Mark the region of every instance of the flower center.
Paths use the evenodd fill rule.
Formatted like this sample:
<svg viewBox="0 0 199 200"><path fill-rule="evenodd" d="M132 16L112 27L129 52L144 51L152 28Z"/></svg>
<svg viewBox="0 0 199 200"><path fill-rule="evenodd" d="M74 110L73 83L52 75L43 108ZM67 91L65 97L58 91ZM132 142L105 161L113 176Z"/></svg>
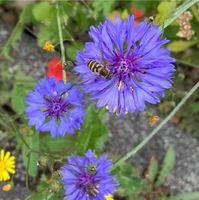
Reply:
<svg viewBox="0 0 199 200"><path fill-rule="evenodd" d="M118 67L117 71L118 73L122 73L124 75L128 75L130 73L130 69L131 63L130 61L125 59L121 59L118 63Z"/></svg>
<svg viewBox="0 0 199 200"><path fill-rule="evenodd" d="M98 190L98 184L97 186L96 182L94 178L94 175L88 173L84 173L86 174L81 175L78 182L78 186L80 187L87 193L91 196L95 196L99 191Z"/></svg>
<svg viewBox="0 0 199 200"><path fill-rule="evenodd" d="M131 76L133 76L137 70L137 67L135 61L136 61L136 57L124 56L124 55L122 56L116 55L116 57L113 64L110 69L113 73L120 81L124 81Z"/></svg>
<svg viewBox="0 0 199 200"><path fill-rule="evenodd" d="M56 97L46 98L46 110L44 111L48 117L59 117L63 115L63 113L67 111L68 106L67 102L63 98L59 96L54 96Z"/></svg>

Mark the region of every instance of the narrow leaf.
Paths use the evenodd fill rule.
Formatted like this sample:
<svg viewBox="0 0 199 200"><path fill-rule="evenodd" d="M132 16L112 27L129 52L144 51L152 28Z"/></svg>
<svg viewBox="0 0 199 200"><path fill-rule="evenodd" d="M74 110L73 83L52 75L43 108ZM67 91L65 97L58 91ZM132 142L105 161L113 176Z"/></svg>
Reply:
<svg viewBox="0 0 199 200"><path fill-rule="evenodd" d="M165 20L163 24L160 28L161 31L171 24L174 20L175 20L184 12L196 3L199 2L199 0L187 0L185 1L184 2L184 3L180 5L170 17L166 20Z"/></svg>
<svg viewBox="0 0 199 200"><path fill-rule="evenodd" d="M175 162L175 151L173 147L173 146L170 145L167 150L165 157L163 161L162 169L161 170L156 183L155 184L156 188L157 187L164 183L165 180L168 176L172 170L174 166Z"/></svg>
<svg viewBox="0 0 199 200"><path fill-rule="evenodd" d="M37 173L37 162L39 158L39 157L38 153L34 152L40 150L40 146L39 137L38 133L31 133L33 132L29 133L23 134L24 139L28 145L31 149L29 149L25 143L23 143L22 148L23 160L25 167L27 171L30 176L35 177Z"/></svg>
<svg viewBox="0 0 199 200"><path fill-rule="evenodd" d="M11 101L12 107L15 112L20 115L20 114L24 113L26 106L25 102L26 92L24 88L19 86L15 85L13 89L12 88L11 97Z"/></svg>
<svg viewBox="0 0 199 200"><path fill-rule="evenodd" d="M147 180L148 180L152 183L153 183L157 175L158 171L158 162L153 156L150 161L149 166L147 172L145 176Z"/></svg>
<svg viewBox="0 0 199 200"><path fill-rule="evenodd" d="M183 51L198 43L199 43L199 41L189 41L178 40L174 41L168 44L167 47L173 52L174 52L178 53Z"/></svg>
<svg viewBox="0 0 199 200"><path fill-rule="evenodd" d="M160 200L198 200L199 198L199 192L194 192L190 193L186 193L174 196L168 197L162 197L158 199Z"/></svg>

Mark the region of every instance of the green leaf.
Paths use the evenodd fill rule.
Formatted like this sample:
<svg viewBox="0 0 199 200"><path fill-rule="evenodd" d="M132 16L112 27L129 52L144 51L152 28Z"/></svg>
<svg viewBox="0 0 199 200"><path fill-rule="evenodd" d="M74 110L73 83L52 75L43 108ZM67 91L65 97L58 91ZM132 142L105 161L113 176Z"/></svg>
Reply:
<svg viewBox="0 0 199 200"><path fill-rule="evenodd" d="M196 3L199 2L199 0L187 0L182 3L184 4L182 4L178 7L177 7L172 15L170 15L170 17L166 20L165 20L163 24L160 28L160 30L161 30L167 27L168 26L175 20L184 12L187 10Z"/></svg>
<svg viewBox="0 0 199 200"><path fill-rule="evenodd" d="M184 51L194 45L199 43L199 41L187 41L181 40L178 40L174 41L168 44L167 47L173 52L178 53Z"/></svg>
<svg viewBox="0 0 199 200"><path fill-rule="evenodd" d="M0 105L3 105L8 102L8 101L10 97L11 96L10 91L3 89L5 90L1 89L1 96L0 101Z"/></svg>
<svg viewBox="0 0 199 200"><path fill-rule="evenodd" d="M102 12L105 17L109 15L115 2L115 0L103 1L95 0L91 3L93 4L94 12L98 14L99 16L101 13Z"/></svg>
<svg viewBox="0 0 199 200"><path fill-rule="evenodd" d="M23 10L20 16L20 22L24 24L28 24L29 23L34 22L34 19L32 11L33 7L34 4L28 4Z"/></svg>
<svg viewBox="0 0 199 200"><path fill-rule="evenodd" d="M39 21L45 20L52 11L53 10L53 6L52 6L46 1L42 2L40 2L34 5L32 12L33 10L33 15L36 20Z"/></svg>
<svg viewBox="0 0 199 200"><path fill-rule="evenodd" d="M33 77L28 75L23 72L25 71L19 70L18 69L14 77L14 85L20 86L25 88L23 89L27 91L28 91L32 89L33 85L34 87L36 83L36 81Z"/></svg>
<svg viewBox="0 0 199 200"><path fill-rule="evenodd" d="M13 109L16 113L20 115L24 113L26 106L25 100L26 96L26 91L24 87L20 86L14 85L14 87L11 92L11 104Z"/></svg>
<svg viewBox="0 0 199 200"><path fill-rule="evenodd" d="M62 138L52 138L50 134L48 133L41 135L41 150L46 152L53 153L63 153L64 156L65 154L65 152L73 146L76 141L76 137L73 135L66 135Z"/></svg>
<svg viewBox="0 0 199 200"><path fill-rule="evenodd" d="M31 195L26 198L26 200L60 200L60 195L55 193L50 193L47 188L46 190L44 190L32 193Z"/></svg>
<svg viewBox="0 0 199 200"><path fill-rule="evenodd" d="M163 23L171 14L175 8L176 6L176 2L174 1L168 2L170 1L165 1L163 2L162 2L159 4L157 10L158 8L158 14L157 14L155 19L155 23L159 24L163 24Z"/></svg>
<svg viewBox="0 0 199 200"><path fill-rule="evenodd" d="M193 192L191 193L186 193L174 196L168 197L160 197L159 200L198 200L199 198L199 192Z"/></svg>
<svg viewBox="0 0 199 200"><path fill-rule="evenodd" d="M152 157L149 164L146 176L146 179L150 181L152 183L153 183L157 175L158 171L158 161L153 157Z"/></svg>
<svg viewBox="0 0 199 200"><path fill-rule="evenodd" d="M110 1L106 1L103 3L102 4L103 7L102 8L104 16L108 16L110 13L115 2L115 0L108 0Z"/></svg>
<svg viewBox="0 0 199 200"><path fill-rule="evenodd" d="M76 42L76 44L74 44L67 46L67 54L72 60L76 60L75 59L77 53L77 50L81 50L83 49L83 44L79 42ZM77 48L78 46L78 49Z"/></svg>
<svg viewBox="0 0 199 200"><path fill-rule="evenodd" d="M114 174L117 174L117 176L116 178L120 183L118 190L120 194L125 196L129 196L133 194L136 194L140 192L145 188L146 184L145 180L139 176L138 175L136 171L130 164L124 163L118 168L118 169L114 171Z"/></svg>
<svg viewBox="0 0 199 200"><path fill-rule="evenodd" d="M16 46L16 41L20 39L22 34L23 29L23 25L19 22L18 22L12 32L9 38L6 43L3 47L1 54L1 55L9 60L12 60L12 57L10 55L11 48Z"/></svg>
<svg viewBox="0 0 199 200"><path fill-rule="evenodd" d="M199 102L197 101L198 102L194 102L191 104L190 105L191 112L195 113L199 112Z"/></svg>
<svg viewBox="0 0 199 200"><path fill-rule="evenodd" d="M31 129L27 129L27 131L22 135L27 144L23 143L22 148L23 161L26 169L29 175L33 177L35 177L37 173L37 162L39 158L39 154L35 152L39 152L40 150L40 145L39 134L35 132L31 131ZM28 145L31 149L30 149L26 146Z"/></svg>
<svg viewBox="0 0 199 200"><path fill-rule="evenodd" d="M77 146L77 152L79 152L81 154L85 153L86 150L91 149L95 150L97 152L101 152L103 148L106 141L107 141L108 133L107 129L104 123L104 120L105 114L104 110L96 110L92 105L87 108L86 117L85 117L83 125L82 130L78 139Z"/></svg>
<svg viewBox="0 0 199 200"><path fill-rule="evenodd" d="M175 164L175 151L173 147L173 146L170 145L167 150L165 157L163 161L162 168L159 175L157 180L155 184L156 188L157 187L164 183L165 180L168 176L172 170Z"/></svg>
<svg viewBox="0 0 199 200"><path fill-rule="evenodd" d="M33 19L31 9L32 9L31 5L29 5L25 7L20 14L19 20L13 30L9 38L4 46L2 50L1 55L10 60L12 60L12 57L10 55L11 48L15 48L17 43L16 42L21 39L21 36L24 29L24 26L25 24L30 22L34 20Z"/></svg>

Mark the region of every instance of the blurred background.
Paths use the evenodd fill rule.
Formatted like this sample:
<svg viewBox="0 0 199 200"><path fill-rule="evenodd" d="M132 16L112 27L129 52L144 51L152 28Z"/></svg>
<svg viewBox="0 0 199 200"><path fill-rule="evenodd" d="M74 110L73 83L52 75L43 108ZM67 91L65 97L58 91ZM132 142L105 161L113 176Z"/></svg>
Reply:
<svg viewBox="0 0 199 200"><path fill-rule="evenodd" d="M65 145L71 143L73 139L68 137L61 139L55 140L44 134L38 139L26 125L24 111L26 107L25 100L26 93L31 90L38 80L48 74L52 63L60 59L59 39L56 15L55 0L44 1L0 0L0 132L0 147L9 150L17 157L17 171L13 178L14 187L8 192L0 191L0 200L27 199L34 199L38 200L46 198L42 192L37 191L48 186L44 184L52 184L53 173L47 167L52 166L52 161L45 165L45 169L38 167L37 162L46 159L33 153L27 168L27 149L21 140L21 134L34 148L54 153L68 151L61 156L69 155L72 150L66 149ZM117 172L121 185L115 199L122 200L131 199L139 200L144 199L148 200L161 199L198 200L194 193L181 195L175 198L171 196L187 192L199 192L199 92L196 92L175 116L149 144ZM174 87L167 92L165 97L158 106L148 106L146 112L135 115L131 114L123 118L118 118L103 111L97 112L94 106L87 109L89 116L85 123L92 123L93 127L90 131L96 135L89 142L87 148L95 148L99 152L106 151L112 159L116 160L144 138L152 128L168 114L199 79L199 3L196 3L163 31L163 37L167 37L171 41L167 46L171 51L172 56L176 58L176 71L174 75ZM177 0L153 1L136 1L132 0L126 1L111 0L105 1L96 0L90 1L82 0L80 1L59 1L63 33L67 60L71 61L67 66L68 80L73 81L75 75L71 73L77 50L82 50L86 41L90 41L88 32L91 25L97 25L108 17L114 22L115 15L125 20L129 15L135 15L136 24L143 20L148 20L153 17L153 23L164 26L164 22L184 1ZM53 49L46 48L46 41L53 45ZM61 199L53 195L49 199ZM86 125L82 132L88 132ZM80 141L84 142L83 135ZM47 139L49 144L44 145ZM0 188L5 183L0 183ZM40 145L34 142L38 140Z"/></svg>

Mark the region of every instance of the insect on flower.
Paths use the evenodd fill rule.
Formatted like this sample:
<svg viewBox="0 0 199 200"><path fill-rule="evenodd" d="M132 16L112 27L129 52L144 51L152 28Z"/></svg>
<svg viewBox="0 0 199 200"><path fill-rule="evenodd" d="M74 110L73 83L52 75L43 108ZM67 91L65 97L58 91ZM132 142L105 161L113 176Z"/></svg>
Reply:
<svg viewBox="0 0 199 200"><path fill-rule="evenodd" d="M156 104L160 102L160 98L164 96L164 90L172 87L172 75L175 70L173 63L175 59L171 57L169 49L161 47L169 42L169 40L163 38L158 25L156 25L151 22L144 21L135 26L134 16L132 16L123 21L120 17L116 17L114 24L108 19L97 27L91 27L89 34L93 41L85 43L85 48L77 53L75 72L79 73L79 77L82 82L82 86L86 92L90 94L92 99L97 101L97 107L106 107L109 112L115 113L119 116L128 113L144 111L146 102Z"/></svg>
<svg viewBox="0 0 199 200"><path fill-rule="evenodd" d="M107 79L111 79L113 75L111 71L105 66L101 64L96 61L92 60L89 60L87 64L88 64L88 66L92 72L96 73L98 75Z"/></svg>

